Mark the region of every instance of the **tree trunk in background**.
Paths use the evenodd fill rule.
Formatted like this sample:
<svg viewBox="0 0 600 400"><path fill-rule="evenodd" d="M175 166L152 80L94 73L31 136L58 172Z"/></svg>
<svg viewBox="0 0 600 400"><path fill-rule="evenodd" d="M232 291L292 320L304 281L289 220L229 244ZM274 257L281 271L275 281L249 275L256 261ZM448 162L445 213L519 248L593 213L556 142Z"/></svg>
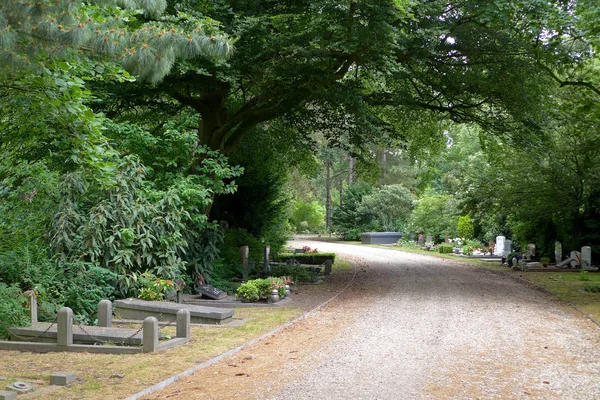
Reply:
<svg viewBox="0 0 600 400"><path fill-rule="evenodd" d="M348 177L347 181L350 186L353 182L354 170L355 165L355 161L353 157L350 157L349 162L349 166Z"/></svg>
<svg viewBox="0 0 600 400"><path fill-rule="evenodd" d="M327 169L326 170L326 226L328 231L331 232L331 175L331 163L329 159L326 162Z"/></svg>
<svg viewBox="0 0 600 400"><path fill-rule="evenodd" d="M384 148L382 151L381 156L381 179L384 180L386 176L386 171L387 153L387 149Z"/></svg>

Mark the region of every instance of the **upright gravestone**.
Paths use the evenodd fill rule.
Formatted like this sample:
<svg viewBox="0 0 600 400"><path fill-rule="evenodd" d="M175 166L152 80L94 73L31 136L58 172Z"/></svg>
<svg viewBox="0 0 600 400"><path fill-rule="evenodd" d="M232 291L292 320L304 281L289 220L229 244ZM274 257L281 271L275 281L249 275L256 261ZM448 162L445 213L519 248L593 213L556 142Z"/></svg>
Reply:
<svg viewBox="0 0 600 400"><path fill-rule="evenodd" d="M411 241L415 241L415 234L414 232L410 232L409 236L409 240Z"/></svg>
<svg viewBox="0 0 600 400"><path fill-rule="evenodd" d="M247 246L241 246L240 249L240 259L242 267L242 271L245 278L248 274L249 260L249 247Z"/></svg>
<svg viewBox="0 0 600 400"><path fill-rule="evenodd" d="M433 241L432 236L428 235L426 237L426 243L431 244Z"/></svg>
<svg viewBox="0 0 600 400"><path fill-rule="evenodd" d="M423 245L424 243L424 238L423 234L419 234L418 237L418 245Z"/></svg>
<svg viewBox="0 0 600 400"><path fill-rule="evenodd" d="M512 251L512 241L507 239L504 241L504 245L503 256L508 256Z"/></svg>
<svg viewBox="0 0 600 400"><path fill-rule="evenodd" d="M494 255L499 256L504 256L505 238L504 236L497 236L496 239L496 244L494 250Z"/></svg>
<svg viewBox="0 0 600 400"><path fill-rule="evenodd" d="M263 252L264 267L264 271L270 271L270 246L265 246Z"/></svg>
<svg viewBox="0 0 600 400"><path fill-rule="evenodd" d="M560 242L556 241L555 244L555 248L554 252L555 256L555 262L557 265L561 263L562 261L562 245Z"/></svg>
<svg viewBox="0 0 600 400"><path fill-rule="evenodd" d="M529 260L531 260L535 258L536 254L536 248L535 244L531 243L530 242L527 246L526 257Z"/></svg>
<svg viewBox="0 0 600 400"><path fill-rule="evenodd" d="M492 251L492 254L496 244L494 240L489 240L488 242L488 246L490 250L491 253Z"/></svg>
<svg viewBox="0 0 600 400"><path fill-rule="evenodd" d="M587 269L585 270L589 269L592 265L591 254L591 247L589 246L583 246L581 249L581 264L582 268Z"/></svg>
<svg viewBox="0 0 600 400"><path fill-rule="evenodd" d="M73 345L73 310L67 307L63 307L58 311L57 318L57 345L60 347L67 347Z"/></svg>

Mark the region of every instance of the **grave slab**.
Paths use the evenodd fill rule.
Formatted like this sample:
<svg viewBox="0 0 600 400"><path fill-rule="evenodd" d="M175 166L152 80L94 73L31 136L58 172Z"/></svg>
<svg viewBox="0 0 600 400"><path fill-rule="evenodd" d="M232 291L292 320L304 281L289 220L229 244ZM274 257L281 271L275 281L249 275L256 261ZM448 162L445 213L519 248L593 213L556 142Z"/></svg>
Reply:
<svg viewBox="0 0 600 400"><path fill-rule="evenodd" d="M129 298L131 299L117 300L114 302L115 308L115 313L119 318L141 320L151 316L155 317L159 320L164 321L176 321L176 312L182 309L187 309L190 313L191 323L218 324L225 324L231 322L233 314L233 309L209 307L188 304L184 304L154 301L147 301Z"/></svg>
<svg viewBox="0 0 600 400"><path fill-rule="evenodd" d="M143 334L135 329L123 328L111 328L92 326L88 326L82 327L74 324L73 329L73 342L77 344L92 344L100 341L125 345L142 345ZM57 329L56 324L51 325L50 323L38 322L28 327L10 328L8 330L12 340L27 340L27 338L33 338L38 337L37 342L45 342L56 343L57 337Z"/></svg>

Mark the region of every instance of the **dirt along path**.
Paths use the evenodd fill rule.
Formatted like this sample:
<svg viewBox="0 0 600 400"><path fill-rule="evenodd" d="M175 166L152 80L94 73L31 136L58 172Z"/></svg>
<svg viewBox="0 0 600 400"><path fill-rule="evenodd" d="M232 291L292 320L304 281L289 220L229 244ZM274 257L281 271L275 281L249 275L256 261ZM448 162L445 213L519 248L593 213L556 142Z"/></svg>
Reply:
<svg viewBox="0 0 600 400"><path fill-rule="evenodd" d="M268 339L259 342L235 355L152 394L146 399L291 399L534 399L600 399L600 329L580 313L544 294L515 281L460 262L389 250L330 243L300 241L293 244L315 247L322 251L333 251L354 262L357 271L355 282L346 291L325 307Z"/></svg>

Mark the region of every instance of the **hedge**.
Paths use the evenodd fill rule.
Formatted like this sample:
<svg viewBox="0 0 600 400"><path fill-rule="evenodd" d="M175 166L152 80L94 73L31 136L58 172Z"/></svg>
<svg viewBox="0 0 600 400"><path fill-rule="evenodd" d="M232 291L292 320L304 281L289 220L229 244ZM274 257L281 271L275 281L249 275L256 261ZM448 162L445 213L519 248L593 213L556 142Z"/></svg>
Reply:
<svg viewBox="0 0 600 400"><path fill-rule="evenodd" d="M277 262L286 262L290 260L295 260L301 264L316 265L320 265L324 263L330 259L333 263L335 260L335 253L306 253L302 254L281 254L274 258L273 260Z"/></svg>

